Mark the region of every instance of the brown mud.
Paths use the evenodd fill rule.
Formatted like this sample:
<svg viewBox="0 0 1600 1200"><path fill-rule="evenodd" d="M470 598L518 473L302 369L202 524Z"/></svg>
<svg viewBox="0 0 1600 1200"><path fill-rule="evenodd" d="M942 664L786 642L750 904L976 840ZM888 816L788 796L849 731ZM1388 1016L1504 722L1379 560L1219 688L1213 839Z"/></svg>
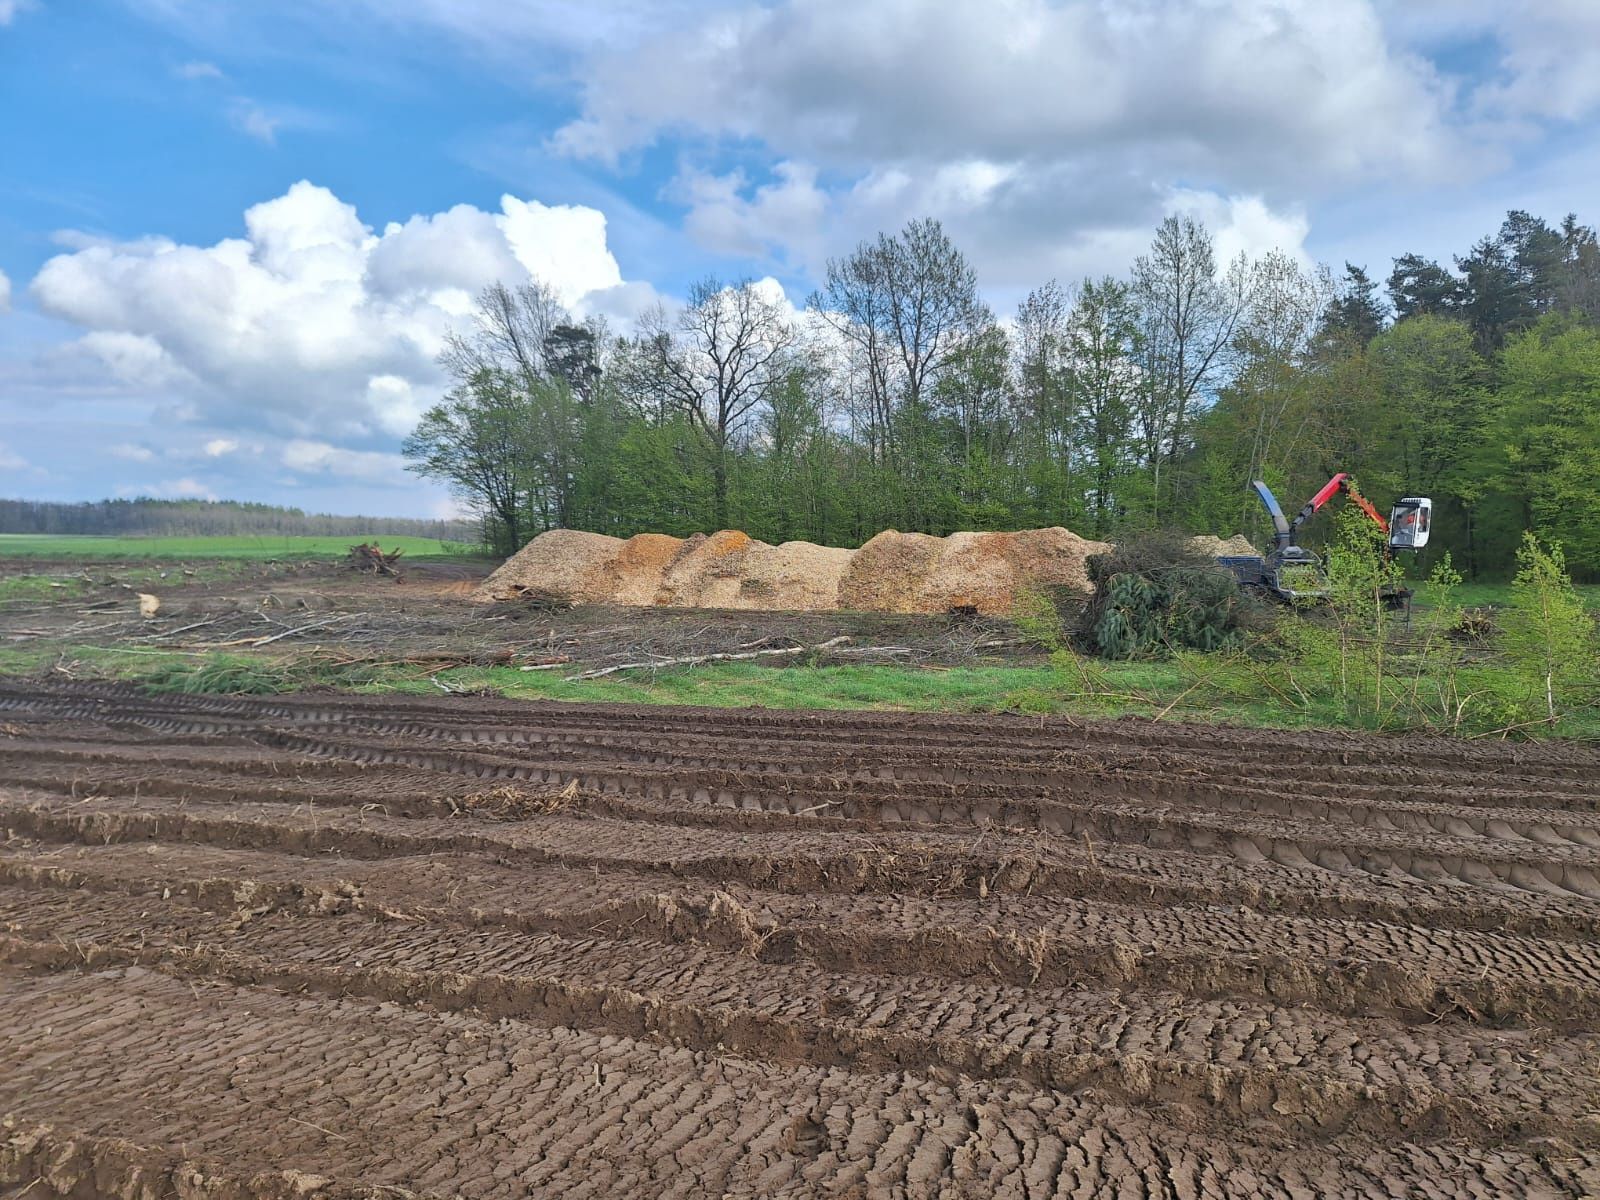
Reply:
<svg viewBox="0 0 1600 1200"><path fill-rule="evenodd" d="M1600 751L1107 722L519 704L483 698L145 696L123 687L0 683L0 1196L257 1196L1576 1197L1600 1194Z"/></svg>

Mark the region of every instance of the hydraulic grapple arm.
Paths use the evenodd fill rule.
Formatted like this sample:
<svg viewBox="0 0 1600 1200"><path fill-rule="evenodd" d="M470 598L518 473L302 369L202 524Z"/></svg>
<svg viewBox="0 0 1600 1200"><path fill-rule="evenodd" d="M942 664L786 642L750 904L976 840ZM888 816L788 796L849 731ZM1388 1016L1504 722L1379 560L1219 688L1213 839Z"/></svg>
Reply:
<svg viewBox="0 0 1600 1200"><path fill-rule="evenodd" d="M1340 472L1332 477L1306 504L1291 522L1291 541L1301 525L1323 507L1336 493L1343 492L1374 522L1388 535L1390 527L1387 519L1359 491L1348 473Z"/></svg>

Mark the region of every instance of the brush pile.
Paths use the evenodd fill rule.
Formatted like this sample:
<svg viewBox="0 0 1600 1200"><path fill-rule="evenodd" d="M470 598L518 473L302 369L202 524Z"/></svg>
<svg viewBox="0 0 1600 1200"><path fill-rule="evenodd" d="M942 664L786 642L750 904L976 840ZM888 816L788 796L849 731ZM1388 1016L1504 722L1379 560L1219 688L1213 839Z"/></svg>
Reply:
<svg viewBox="0 0 1600 1200"><path fill-rule="evenodd" d="M400 574L398 564L404 550L398 548L385 553L377 543L359 543L349 547L346 558L346 563L349 568L363 573L398 578Z"/></svg>

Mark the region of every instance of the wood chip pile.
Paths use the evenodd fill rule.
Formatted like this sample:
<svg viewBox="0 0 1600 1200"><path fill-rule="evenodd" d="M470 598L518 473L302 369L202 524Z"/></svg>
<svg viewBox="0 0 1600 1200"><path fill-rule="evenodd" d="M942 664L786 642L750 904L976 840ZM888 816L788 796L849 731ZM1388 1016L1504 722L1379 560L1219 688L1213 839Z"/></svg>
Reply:
<svg viewBox="0 0 1600 1200"><path fill-rule="evenodd" d="M1210 557L1258 555L1262 552L1257 548L1242 534L1236 534L1229 538L1224 539L1211 535L1197 535L1189 539L1190 546L1199 553Z"/></svg>
<svg viewBox="0 0 1600 1200"><path fill-rule="evenodd" d="M570 603L792 611L849 610L906 613L969 610L987 614L1010 613L1019 590L1054 586L1088 594L1087 557L1109 549L1109 544L1083 539L1061 527L1008 533L957 533L944 538L886 530L855 551L795 541L772 547L736 530L682 539L647 533L627 539L560 529L539 535L477 588L475 599L494 602L528 596Z"/></svg>

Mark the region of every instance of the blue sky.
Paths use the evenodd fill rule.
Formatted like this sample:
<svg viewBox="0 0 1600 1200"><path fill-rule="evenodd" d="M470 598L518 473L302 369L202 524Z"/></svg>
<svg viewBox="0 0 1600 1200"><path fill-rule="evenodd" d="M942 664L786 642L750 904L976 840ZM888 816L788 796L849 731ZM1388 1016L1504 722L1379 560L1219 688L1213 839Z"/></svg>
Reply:
<svg viewBox="0 0 1600 1200"><path fill-rule="evenodd" d="M61 500L142 493L230 496L329 510L428 515L447 508L447 497L404 474L395 452L407 426L444 385L431 358L474 291L494 278L545 277L579 313L602 313L623 331L635 312L705 274L774 276L799 304L828 256L917 215L939 216L973 259L988 297L1002 314L1046 278L1124 271L1165 212L1202 216L1227 252L1281 248L1314 260L1363 262L1380 278L1405 250L1446 257L1495 227L1507 207L1600 220L1600 3L1546 0L1515 6L1468 0L768 0L762 1L516 0L0 0L0 493Z"/></svg>

